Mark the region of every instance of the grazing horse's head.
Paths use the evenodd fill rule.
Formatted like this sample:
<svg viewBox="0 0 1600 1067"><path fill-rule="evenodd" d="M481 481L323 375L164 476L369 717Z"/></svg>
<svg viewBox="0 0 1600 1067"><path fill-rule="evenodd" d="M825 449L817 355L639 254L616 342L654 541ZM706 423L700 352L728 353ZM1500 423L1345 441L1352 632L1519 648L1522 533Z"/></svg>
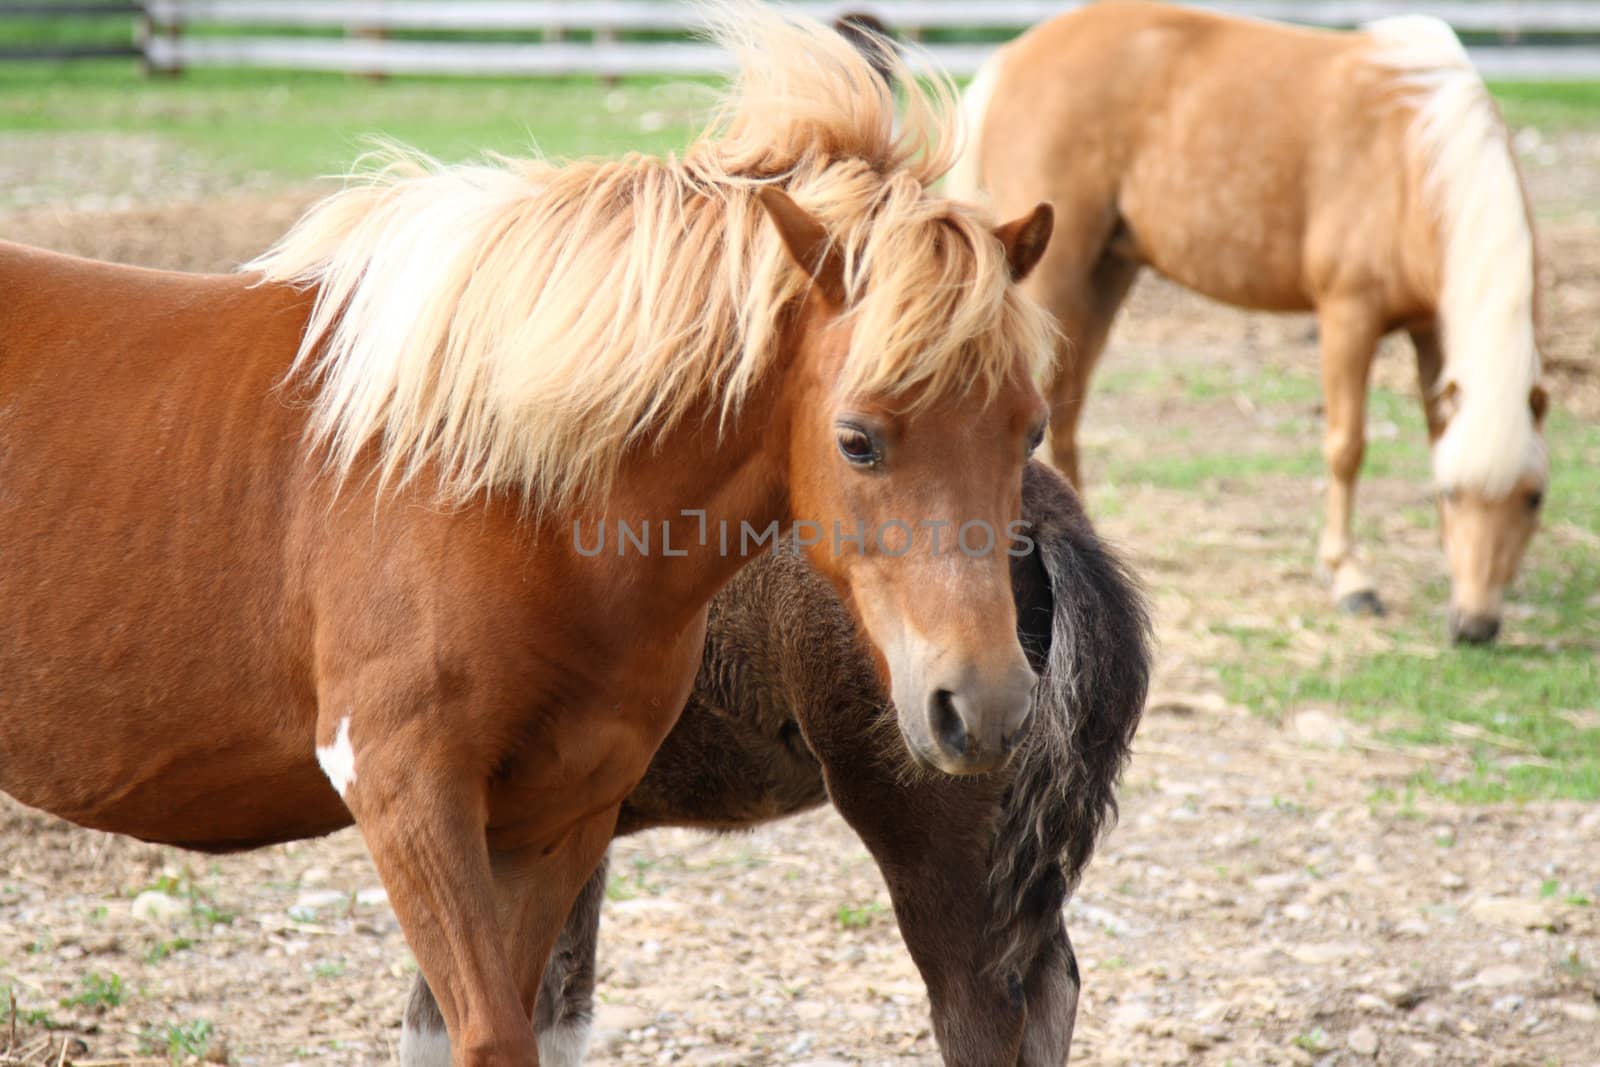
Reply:
<svg viewBox="0 0 1600 1067"><path fill-rule="evenodd" d="M768 188L760 198L790 254L814 282L803 305L794 370L799 382L789 413L789 501L814 564L842 590L878 652L905 741L917 761L952 774L982 773L1002 765L1021 734L1037 680L1017 642L1009 553L1021 549L1021 480L1024 463L1045 432L1046 408L1033 379L1040 353L1039 321L1014 290L1037 262L1049 238L1053 215L1046 204L1013 223L992 228L953 204L896 225L890 203L858 251L831 237L826 226L782 192Z"/></svg>
<svg viewBox="0 0 1600 1067"><path fill-rule="evenodd" d="M1440 529L1452 583L1448 622L1451 638L1457 643L1486 644L1498 636L1504 590L1513 578L1538 523L1548 476L1546 450L1540 435L1548 399L1542 387L1534 385L1526 397L1490 398L1493 416L1469 418L1462 386L1450 381L1434 403L1430 429L1435 433L1434 464L1440 487L1439 500Z"/></svg>

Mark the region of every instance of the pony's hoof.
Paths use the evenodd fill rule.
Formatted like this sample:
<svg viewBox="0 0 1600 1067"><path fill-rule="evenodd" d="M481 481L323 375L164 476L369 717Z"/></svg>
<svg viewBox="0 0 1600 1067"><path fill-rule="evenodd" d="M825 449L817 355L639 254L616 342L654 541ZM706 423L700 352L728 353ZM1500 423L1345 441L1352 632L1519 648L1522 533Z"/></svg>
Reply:
<svg viewBox="0 0 1600 1067"><path fill-rule="evenodd" d="M1374 590L1363 589L1346 594L1338 600L1338 609L1346 615L1380 617L1385 614L1384 605Z"/></svg>

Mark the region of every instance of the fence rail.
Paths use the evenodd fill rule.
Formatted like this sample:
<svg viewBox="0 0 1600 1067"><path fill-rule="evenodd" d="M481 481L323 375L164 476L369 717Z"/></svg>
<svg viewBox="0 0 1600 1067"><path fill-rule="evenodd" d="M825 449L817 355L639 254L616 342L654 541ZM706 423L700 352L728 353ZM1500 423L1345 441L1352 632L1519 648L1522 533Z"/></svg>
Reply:
<svg viewBox="0 0 1600 1067"><path fill-rule="evenodd" d="M694 5L660 0L157 0L48 3L0 1L0 17L136 16L141 30L128 44L46 44L0 48L0 59L139 54L152 70L174 72L193 66L245 66L377 74L518 75L595 74L609 76L640 74L681 75L726 70L725 56L692 36L703 24ZM1348 27L1402 11L1441 17L1474 42L1469 50L1485 76L1515 80L1600 79L1600 2L1585 0L1203 0L1193 6L1303 24ZM1006 36L1080 4L1058 0L800 0L787 6L828 20L847 12L869 12L909 37L926 39L926 60L960 75L973 72L993 47L969 38ZM462 35L492 35L525 39L484 40Z"/></svg>

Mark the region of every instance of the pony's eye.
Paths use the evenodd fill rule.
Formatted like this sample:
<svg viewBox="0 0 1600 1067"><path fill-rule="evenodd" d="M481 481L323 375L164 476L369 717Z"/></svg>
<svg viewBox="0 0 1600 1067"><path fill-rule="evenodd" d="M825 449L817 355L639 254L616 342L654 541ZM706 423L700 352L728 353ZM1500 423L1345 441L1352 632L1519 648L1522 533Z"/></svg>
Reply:
<svg viewBox="0 0 1600 1067"><path fill-rule="evenodd" d="M1527 506L1530 511L1538 511L1542 506L1544 495L1542 490L1534 490L1529 493L1526 498Z"/></svg>
<svg viewBox="0 0 1600 1067"><path fill-rule="evenodd" d="M837 430L836 440L841 455L854 466L869 467L876 465L880 458L878 448L872 436L860 427L852 425L840 425Z"/></svg>
<svg viewBox="0 0 1600 1067"><path fill-rule="evenodd" d="M1029 437L1027 445L1027 453L1030 457L1042 445L1046 431L1046 424L1042 423L1032 431Z"/></svg>

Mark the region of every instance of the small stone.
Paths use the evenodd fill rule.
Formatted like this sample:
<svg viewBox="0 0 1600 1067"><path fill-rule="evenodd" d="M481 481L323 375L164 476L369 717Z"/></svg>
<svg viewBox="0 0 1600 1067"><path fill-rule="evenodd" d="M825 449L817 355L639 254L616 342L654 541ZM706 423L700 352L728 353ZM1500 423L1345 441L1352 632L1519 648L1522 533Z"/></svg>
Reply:
<svg viewBox="0 0 1600 1067"><path fill-rule="evenodd" d="M1370 1057L1377 1053L1379 1044L1377 1034L1374 1029L1368 1026L1360 1026L1349 1033L1346 1043L1348 1048L1358 1055Z"/></svg>
<svg viewBox="0 0 1600 1067"><path fill-rule="evenodd" d="M1147 1005L1136 1001L1122 1004L1111 1017L1111 1024L1120 1029L1137 1029L1148 1023L1153 1017L1152 1011Z"/></svg>
<svg viewBox="0 0 1600 1067"><path fill-rule="evenodd" d="M1355 1003L1357 1009L1371 1014L1392 1015L1395 1007L1382 997L1369 993L1363 993L1356 998Z"/></svg>
<svg viewBox="0 0 1600 1067"><path fill-rule="evenodd" d="M1259 876L1251 880L1250 884L1252 888L1261 893L1279 893L1296 886L1305 880L1305 876L1297 872L1286 872L1277 874Z"/></svg>
<svg viewBox="0 0 1600 1067"><path fill-rule="evenodd" d="M623 1044L630 1032L645 1029L654 1018L651 1013L637 1007L622 1003L605 1003L597 1006L594 1013L593 1029L596 1043L602 1046L615 1046Z"/></svg>
<svg viewBox="0 0 1600 1067"><path fill-rule="evenodd" d="M1589 1023L1600 1021L1600 1008L1593 1003L1575 1002L1564 1002L1559 1006L1562 1013L1575 1021Z"/></svg>
<svg viewBox="0 0 1600 1067"><path fill-rule="evenodd" d="M1473 902L1469 910L1472 916L1482 922L1525 929L1552 929L1555 924L1555 915L1545 902L1511 897L1483 897Z"/></svg>
<svg viewBox="0 0 1600 1067"><path fill-rule="evenodd" d="M1216 1026L1198 1026L1187 1025L1174 1027L1174 1034L1190 1052L1200 1052L1219 1044L1225 1036L1221 1028Z"/></svg>
<svg viewBox="0 0 1600 1067"><path fill-rule="evenodd" d="M321 909L330 907L347 906L349 901L349 894L343 891L327 889L329 890L311 890L300 893L293 907L304 911L315 912Z"/></svg>
<svg viewBox="0 0 1600 1067"><path fill-rule="evenodd" d="M189 905L184 901L157 890L147 890L136 896L130 909L134 918L149 921L171 921L185 917L189 912Z"/></svg>
<svg viewBox="0 0 1600 1067"><path fill-rule="evenodd" d="M1323 965L1344 960L1368 955L1371 951L1362 945L1342 943L1312 943L1292 946L1288 951L1289 955L1298 962L1310 965Z"/></svg>
<svg viewBox="0 0 1600 1067"><path fill-rule="evenodd" d="M1525 1000L1520 994L1506 994L1496 999L1492 1005L1494 1011L1501 1014L1512 1014L1518 1011L1523 1007Z"/></svg>
<svg viewBox="0 0 1600 1067"><path fill-rule="evenodd" d="M1486 968L1477 974L1470 984L1483 988L1496 988L1529 983L1533 978L1533 974L1526 969L1510 964L1506 964Z"/></svg>
<svg viewBox="0 0 1600 1067"><path fill-rule="evenodd" d="M1339 720L1325 712L1313 709L1300 712L1293 717L1292 726L1295 735L1302 741L1312 745L1330 748L1343 748L1347 742L1347 732Z"/></svg>

